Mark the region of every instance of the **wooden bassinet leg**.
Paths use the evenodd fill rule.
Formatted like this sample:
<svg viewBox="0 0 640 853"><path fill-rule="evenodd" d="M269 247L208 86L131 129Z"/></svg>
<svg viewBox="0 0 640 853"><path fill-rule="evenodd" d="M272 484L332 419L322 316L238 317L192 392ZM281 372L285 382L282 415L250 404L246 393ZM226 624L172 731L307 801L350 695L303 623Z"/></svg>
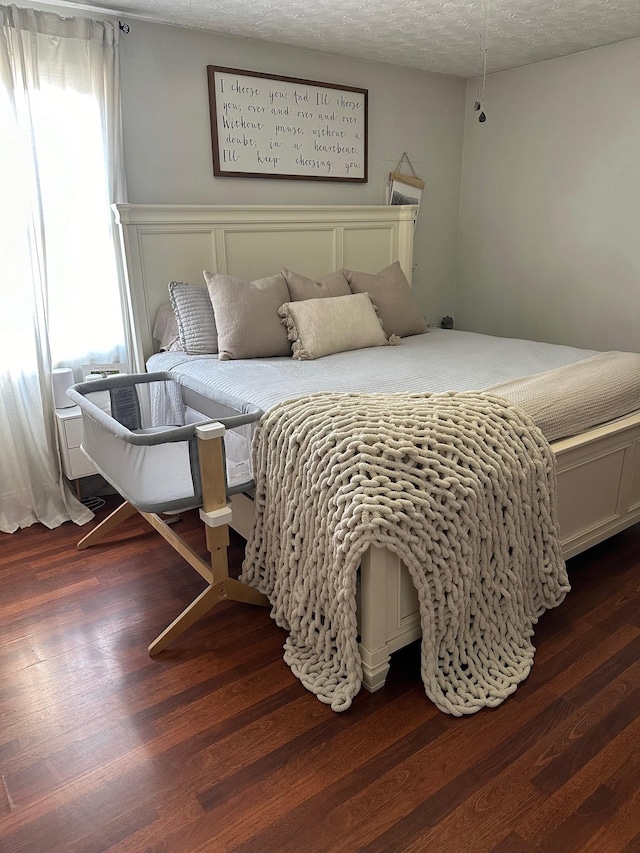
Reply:
<svg viewBox="0 0 640 853"><path fill-rule="evenodd" d="M99 542L114 529L138 511L135 506L125 501L90 532L78 542L76 546L78 550L83 550Z"/></svg>
<svg viewBox="0 0 640 853"><path fill-rule="evenodd" d="M203 505L200 515L206 525L206 544L211 556L211 569L196 555L196 561L206 568L206 575L196 563L191 561L184 550L170 540L179 538L155 515L156 523L147 518L178 551L209 581L209 586L149 645L149 655L157 654L220 601L231 600L266 606L270 603L267 598L256 590L228 575L227 549L229 542L229 529L227 521L231 513L227 505L223 448L222 442L225 429L222 424L209 424L196 428L203 497ZM185 542L181 544L190 551ZM167 530L161 531L159 525Z"/></svg>

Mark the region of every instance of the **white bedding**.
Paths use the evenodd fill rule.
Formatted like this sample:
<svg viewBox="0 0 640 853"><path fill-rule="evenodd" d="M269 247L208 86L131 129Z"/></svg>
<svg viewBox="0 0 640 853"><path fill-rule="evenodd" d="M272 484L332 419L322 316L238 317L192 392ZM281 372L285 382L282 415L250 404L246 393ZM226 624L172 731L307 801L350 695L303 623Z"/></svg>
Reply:
<svg viewBox="0 0 640 853"><path fill-rule="evenodd" d="M147 371L172 371L184 385L209 396L216 390L254 405L266 411L281 401L316 392L361 392L366 393L431 392L482 390L495 384L571 364L595 355L596 351L544 343L495 337L462 331L434 329L424 334L403 338L400 346L371 348L331 355L312 361L300 361L283 357L266 359L219 361L216 355L192 356L179 352L160 353L152 356L147 363Z"/></svg>

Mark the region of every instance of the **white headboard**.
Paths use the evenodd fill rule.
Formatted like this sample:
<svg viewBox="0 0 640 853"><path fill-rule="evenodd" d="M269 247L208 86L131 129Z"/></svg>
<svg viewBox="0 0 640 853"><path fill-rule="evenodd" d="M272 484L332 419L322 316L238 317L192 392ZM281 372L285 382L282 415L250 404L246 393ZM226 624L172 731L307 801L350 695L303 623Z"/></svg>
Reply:
<svg viewBox="0 0 640 853"><path fill-rule="evenodd" d="M371 272L376 272L398 259L407 277L411 282L414 220L416 208L411 206L250 206L158 205L118 204L113 206L123 245L134 339L133 370L144 372L146 359L153 353L152 329L159 306L169 301L168 283L173 280L203 284L203 269L232 275L247 281L275 274L285 267L313 278L318 278L342 267Z"/></svg>

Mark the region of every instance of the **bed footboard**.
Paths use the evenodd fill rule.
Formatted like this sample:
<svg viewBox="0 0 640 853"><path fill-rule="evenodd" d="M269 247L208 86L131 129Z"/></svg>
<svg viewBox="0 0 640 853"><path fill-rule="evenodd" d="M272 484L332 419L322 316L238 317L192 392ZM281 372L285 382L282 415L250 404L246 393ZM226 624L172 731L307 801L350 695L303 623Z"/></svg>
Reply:
<svg viewBox="0 0 640 853"><path fill-rule="evenodd" d="M558 511L564 555L567 559L600 542L640 520L640 413L636 413L616 422L591 430L585 434L556 442L553 446L557 461L558 491Z"/></svg>

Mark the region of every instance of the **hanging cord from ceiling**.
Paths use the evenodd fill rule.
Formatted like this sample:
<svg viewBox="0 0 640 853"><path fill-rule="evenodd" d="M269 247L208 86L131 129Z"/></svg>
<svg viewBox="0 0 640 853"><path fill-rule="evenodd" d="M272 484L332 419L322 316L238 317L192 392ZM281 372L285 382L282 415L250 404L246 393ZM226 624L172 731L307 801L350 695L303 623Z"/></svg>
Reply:
<svg viewBox="0 0 640 853"><path fill-rule="evenodd" d="M476 99L474 105L474 110L480 112L479 118L479 122L484 123L486 120L486 114L484 109L485 99L487 57L488 49L488 4L489 0L481 0L481 27L478 58Z"/></svg>

